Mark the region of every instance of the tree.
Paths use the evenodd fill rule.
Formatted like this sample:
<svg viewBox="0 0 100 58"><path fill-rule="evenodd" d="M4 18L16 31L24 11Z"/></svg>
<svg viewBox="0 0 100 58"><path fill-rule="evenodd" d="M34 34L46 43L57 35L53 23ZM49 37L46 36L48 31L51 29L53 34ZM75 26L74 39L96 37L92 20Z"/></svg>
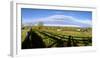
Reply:
<svg viewBox="0 0 100 58"><path fill-rule="evenodd" d="M44 24L41 20L39 23L38 21L38 29L42 29Z"/></svg>

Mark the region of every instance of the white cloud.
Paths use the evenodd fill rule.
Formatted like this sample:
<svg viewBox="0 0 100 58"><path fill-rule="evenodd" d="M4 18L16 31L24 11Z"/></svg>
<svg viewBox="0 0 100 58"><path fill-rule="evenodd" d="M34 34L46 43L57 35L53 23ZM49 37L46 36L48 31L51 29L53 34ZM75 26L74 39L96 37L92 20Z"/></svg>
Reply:
<svg viewBox="0 0 100 58"><path fill-rule="evenodd" d="M55 24L44 24L44 26L59 26L66 27L64 26L73 27L81 27L77 25L67 25Z"/></svg>

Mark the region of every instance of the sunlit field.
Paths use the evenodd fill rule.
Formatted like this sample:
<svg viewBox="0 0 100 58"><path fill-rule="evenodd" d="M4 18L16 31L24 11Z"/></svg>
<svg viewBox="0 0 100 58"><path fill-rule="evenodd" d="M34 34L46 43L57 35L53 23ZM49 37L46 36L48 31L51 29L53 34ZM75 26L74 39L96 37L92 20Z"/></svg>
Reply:
<svg viewBox="0 0 100 58"><path fill-rule="evenodd" d="M91 46L92 44L92 29L90 28L85 28L71 27L56 27L50 26L52 27L48 26L43 26L41 27L37 26L33 26L31 27L23 27L22 30L22 47L23 49L30 48L44 48L59 47L76 47L87 46ZM30 33L29 37L27 37L28 35L27 34L29 31ZM38 43L33 43L36 42Z"/></svg>

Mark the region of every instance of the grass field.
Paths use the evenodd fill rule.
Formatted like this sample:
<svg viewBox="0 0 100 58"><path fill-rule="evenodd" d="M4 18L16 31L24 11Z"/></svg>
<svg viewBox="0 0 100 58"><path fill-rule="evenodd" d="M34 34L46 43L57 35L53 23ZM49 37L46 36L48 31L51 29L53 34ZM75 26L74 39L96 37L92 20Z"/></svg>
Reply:
<svg viewBox="0 0 100 58"><path fill-rule="evenodd" d="M30 27L32 28L28 27L23 27L22 30L22 37L21 35L22 39L22 42L21 40L22 44L22 49L35 48L44 48L59 47L72 47L75 46L73 47L86 46L91 46L92 44L92 28L86 28L72 27L58 27L50 26L52 27L48 26L43 26L41 27L35 26Z"/></svg>

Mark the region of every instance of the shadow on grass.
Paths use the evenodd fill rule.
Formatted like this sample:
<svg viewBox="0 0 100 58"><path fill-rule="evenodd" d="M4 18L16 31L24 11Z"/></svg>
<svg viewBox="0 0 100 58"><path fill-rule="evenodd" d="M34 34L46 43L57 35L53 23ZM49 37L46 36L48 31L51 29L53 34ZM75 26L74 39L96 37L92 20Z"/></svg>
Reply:
<svg viewBox="0 0 100 58"><path fill-rule="evenodd" d="M23 43L22 44L22 49L26 49L39 48L45 48L46 47L45 44L42 39L39 35L36 35L38 34L31 30L33 29L30 29L30 31L28 31L25 39Z"/></svg>

